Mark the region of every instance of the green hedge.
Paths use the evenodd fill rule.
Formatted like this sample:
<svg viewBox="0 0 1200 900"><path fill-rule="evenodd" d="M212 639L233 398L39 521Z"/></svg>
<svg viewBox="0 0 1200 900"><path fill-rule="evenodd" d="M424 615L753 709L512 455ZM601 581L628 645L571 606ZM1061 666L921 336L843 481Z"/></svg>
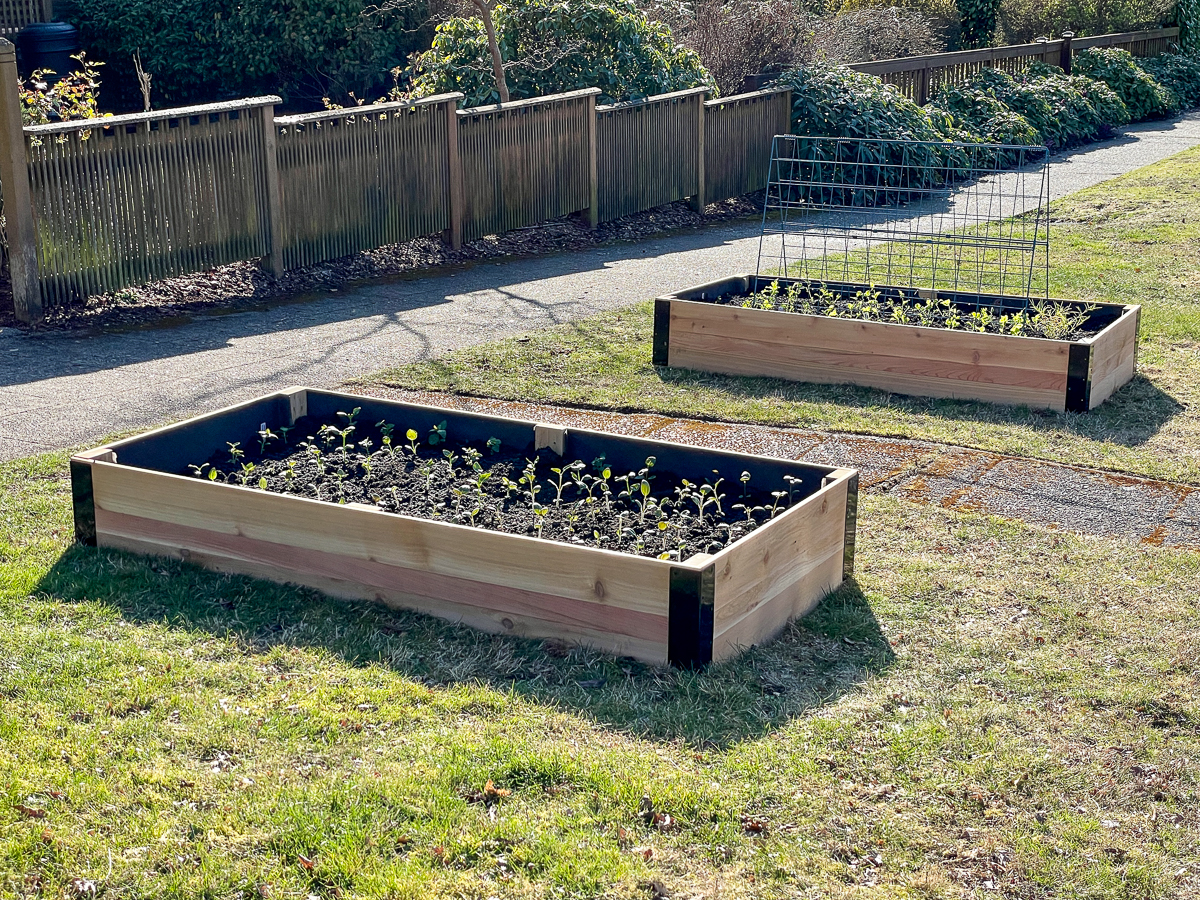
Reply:
<svg viewBox="0 0 1200 900"><path fill-rule="evenodd" d="M1179 111L1179 99L1157 82L1147 71L1143 69L1128 51L1112 48L1090 48L1076 55L1073 65L1074 73L1106 83L1125 103L1133 120L1140 121L1173 115Z"/></svg>
<svg viewBox="0 0 1200 900"><path fill-rule="evenodd" d="M1161 56L1140 61L1141 67L1156 81L1174 95L1176 103L1182 108L1192 108L1200 106L1200 58L1181 54L1166 54Z"/></svg>
<svg viewBox="0 0 1200 900"><path fill-rule="evenodd" d="M308 106L319 105L323 95L345 101L348 93L370 98L386 89L389 69L405 64L408 54L428 47L433 28L423 25L428 15L427 0L402 4L382 4L366 0L59 0L55 12L78 27L88 56L105 62L105 101L111 105L141 108L132 61L133 54L139 51L144 67L153 77L153 100L157 107L211 101L267 92L281 93L287 101Z"/></svg>

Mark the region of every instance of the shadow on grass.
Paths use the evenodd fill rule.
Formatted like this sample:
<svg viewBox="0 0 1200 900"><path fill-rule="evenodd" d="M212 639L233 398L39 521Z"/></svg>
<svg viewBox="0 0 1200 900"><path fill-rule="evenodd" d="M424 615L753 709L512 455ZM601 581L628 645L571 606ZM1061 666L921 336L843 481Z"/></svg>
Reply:
<svg viewBox="0 0 1200 900"><path fill-rule="evenodd" d="M890 666L895 657L858 585L851 578L805 619L791 624L776 640L702 672L667 670L558 643L489 635L412 612L392 610L379 604L337 601L309 589L211 572L176 560L145 557L75 545L58 560L39 583L39 591L63 602L100 602L116 608L127 621L177 628L236 641L248 653L262 653L278 646L317 651L359 666L376 665L435 687L472 683L587 717L599 724L653 740L680 741L699 748L719 748L760 736L839 697Z"/></svg>
<svg viewBox="0 0 1200 900"><path fill-rule="evenodd" d="M731 376L681 369L657 368L658 376L663 384L679 390L699 386L726 393L732 402L766 399L814 403L830 403L867 410L880 407L957 422L1020 426L1045 433L1066 432L1089 440L1104 441L1132 448L1146 444L1185 409L1184 405L1139 373L1101 406L1087 413L1057 412L973 401L916 397L849 385L827 385L796 382L772 378ZM723 410L719 418L730 419L731 410Z"/></svg>

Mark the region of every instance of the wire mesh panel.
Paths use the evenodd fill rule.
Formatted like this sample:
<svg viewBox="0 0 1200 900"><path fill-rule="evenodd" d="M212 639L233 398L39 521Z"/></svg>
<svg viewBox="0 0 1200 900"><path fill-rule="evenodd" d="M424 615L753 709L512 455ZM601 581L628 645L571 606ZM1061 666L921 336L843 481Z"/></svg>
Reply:
<svg viewBox="0 0 1200 900"><path fill-rule="evenodd" d="M458 95L432 97L415 103L393 103L276 119L283 219L282 224L285 268L296 268L444 230L450 226L449 211L448 119Z"/></svg>
<svg viewBox="0 0 1200 900"><path fill-rule="evenodd" d="M43 302L48 307L161 278L201 271L224 264L264 256L270 248L264 140L264 107L272 107L277 96L95 120L28 127L24 129L37 237L37 255Z"/></svg>
<svg viewBox="0 0 1200 900"><path fill-rule="evenodd" d="M952 291L981 295L1005 294L1027 299L1048 297L1049 168L1046 147L813 137L781 135L774 138L758 263L758 275L787 275L815 281Z"/></svg>

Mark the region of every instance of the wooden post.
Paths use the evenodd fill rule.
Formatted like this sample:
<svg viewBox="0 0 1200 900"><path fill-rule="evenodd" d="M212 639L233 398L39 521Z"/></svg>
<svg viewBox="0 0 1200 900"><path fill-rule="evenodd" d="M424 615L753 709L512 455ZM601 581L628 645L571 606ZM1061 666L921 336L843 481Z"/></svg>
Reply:
<svg viewBox="0 0 1200 900"><path fill-rule="evenodd" d="M1063 70L1066 75L1070 75L1072 71L1072 40L1074 36L1073 32L1068 31L1062 33L1062 41L1060 51L1060 60L1059 65Z"/></svg>
<svg viewBox="0 0 1200 900"><path fill-rule="evenodd" d="M282 232L282 210L281 185L278 164L277 137L274 113L274 105L261 106L263 137L263 153L265 166L268 212L268 234L270 249L266 260L267 266L275 278L281 278L284 272L284 252Z"/></svg>
<svg viewBox="0 0 1200 900"><path fill-rule="evenodd" d="M449 191L449 238L452 249L458 250L462 247L463 221L465 210L464 179L457 123L457 100L451 98L446 104L447 126L447 172Z"/></svg>
<svg viewBox="0 0 1200 900"><path fill-rule="evenodd" d="M0 185L3 192L6 236L10 263L10 275L15 315L21 321L29 324L43 319L43 310L36 249L36 232L22 119L15 48L10 41L0 38Z"/></svg>
<svg viewBox="0 0 1200 900"><path fill-rule="evenodd" d="M698 124L697 133L697 192L693 199L693 207L698 213L704 214L706 202L706 151L705 147L706 133L706 110L705 105L707 94L696 95L696 101L698 105L697 120Z"/></svg>
<svg viewBox="0 0 1200 900"><path fill-rule="evenodd" d="M43 0L42 7L43 16L42 21L46 22L50 22L54 21L54 7L53 0Z"/></svg>
<svg viewBox="0 0 1200 900"><path fill-rule="evenodd" d="M589 225L590 229L597 229L599 222L598 160L598 124L596 108L596 96L594 92L586 98L587 106L588 151L589 205Z"/></svg>

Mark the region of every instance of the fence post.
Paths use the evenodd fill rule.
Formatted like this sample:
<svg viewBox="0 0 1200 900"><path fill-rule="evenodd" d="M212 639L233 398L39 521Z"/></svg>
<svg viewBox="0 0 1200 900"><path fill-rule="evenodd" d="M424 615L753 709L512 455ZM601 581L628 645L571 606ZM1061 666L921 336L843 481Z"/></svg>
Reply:
<svg viewBox="0 0 1200 900"><path fill-rule="evenodd" d="M1060 50L1060 57L1059 66L1067 76L1072 74L1072 40L1074 36L1073 32L1067 31L1062 33L1062 42Z"/></svg>
<svg viewBox="0 0 1200 900"><path fill-rule="evenodd" d="M43 18L42 19L43 22L54 22L54 5L53 0L43 0L42 5Z"/></svg>
<svg viewBox="0 0 1200 900"><path fill-rule="evenodd" d="M697 138L697 192L693 199L692 206L698 212L703 215L706 203L706 109L705 105L707 93L696 94L698 108L697 119L698 123Z"/></svg>
<svg viewBox="0 0 1200 900"><path fill-rule="evenodd" d="M594 93L586 97L587 107L587 134L589 158L588 162L589 194L589 225L590 229L597 229L599 222L599 199L598 150L598 124L596 108L596 94Z"/></svg>
<svg viewBox="0 0 1200 900"><path fill-rule="evenodd" d="M282 212L281 185L278 164L278 141L274 113L274 104L261 107L265 170L268 212L268 233L270 248L267 264L274 278L282 277L284 270L284 252L282 232Z"/></svg>
<svg viewBox="0 0 1200 900"><path fill-rule="evenodd" d="M43 311L36 250L36 233L24 134L14 44L0 37L0 186L3 192L6 235L10 267L10 277L15 315L20 321L30 323L42 320Z"/></svg>
<svg viewBox="0 0 1200 900"><path fill-rule="evenodd" d="M459 250L462 245L463 221L465 208L464 179L461 157L461 151L458 134L457 99L451 99L446 103L447 171L449 194L449 238L452 249Z"/></svg>

